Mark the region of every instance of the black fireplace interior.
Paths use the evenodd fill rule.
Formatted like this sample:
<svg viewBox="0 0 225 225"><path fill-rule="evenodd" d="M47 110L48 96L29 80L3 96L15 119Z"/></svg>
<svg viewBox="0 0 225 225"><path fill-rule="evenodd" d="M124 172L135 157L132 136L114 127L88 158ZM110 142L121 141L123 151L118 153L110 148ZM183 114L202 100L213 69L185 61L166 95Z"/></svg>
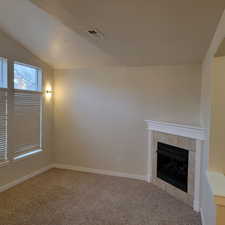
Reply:
<svg viewBox="0 0 225 225"><path fill-rule="evenodd" d="M158 142L157 151L157 177L184 191L185 192L187 192L188 184L188 160L189 154L188 150L187 150L170 145Z"/></svg>

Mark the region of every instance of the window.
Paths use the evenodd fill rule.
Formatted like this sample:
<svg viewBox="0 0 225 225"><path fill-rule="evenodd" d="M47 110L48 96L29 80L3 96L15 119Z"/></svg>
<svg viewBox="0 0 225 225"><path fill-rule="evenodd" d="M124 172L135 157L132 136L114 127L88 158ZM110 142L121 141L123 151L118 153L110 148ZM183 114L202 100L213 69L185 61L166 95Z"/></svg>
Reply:
<svg viewBox="0 0 225 225"><path fill-rule="evenodd" d="M7 60L3 58L0 57L0 88L7 88Z"/></svg>
<svg viewBox="0 0 225 225"><path fill-rule="evenodd" d="M36 91L40 91L41 89L41 70L37 68L18 63L15 63L14 66L14 88L16 89L25 90Z"/></svg>
<svg viewBox="0 0 225 225"><path fill-rule="evenodd" d="M18 63L14 63L14 122L15 126L14 131L15 155L15 159L19 157L30 152L35 151L42 148L41 143L42 108L41 77L41 69L37 68L31 66Z"/></svg>
<svg viewBox="0 0 225 225"><path fill-rule="evenodd" d="M41 69L20 63L14 63L14 71L13 76L8 77L15 77L9 81L13 83L13 88L8 88L7 60L0 57L0 164L1 166L8 163L8 144L12 142L14 159L17 159L42 151L42 134L41 136L42 127L42 73ZM8 125L10 121L13 121L12 126ZM9 131L12 135L8 136ZM8 129L10 126L12 129ZM12 136L13 140L10 140Z"/></svg>
<svg viewBox="0 0 225 225"><path fill-rule="evenodd" d="M5 59L1 58L0 59L0 163L1 163L7 160L7 144L8 146L7 139L7 124L8 120L7 105L7 95L8 97L7 88L7 62Z"/></svg>

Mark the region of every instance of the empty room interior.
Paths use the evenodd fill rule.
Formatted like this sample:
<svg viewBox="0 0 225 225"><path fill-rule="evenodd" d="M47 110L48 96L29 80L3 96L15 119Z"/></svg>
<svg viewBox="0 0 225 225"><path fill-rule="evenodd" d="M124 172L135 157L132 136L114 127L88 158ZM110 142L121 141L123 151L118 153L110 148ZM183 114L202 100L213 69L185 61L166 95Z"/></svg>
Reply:
<svg viewBox="0 0 225 225"><path fill-rule="evenodd" d="M0 225L225 225L225 0L173 0L169 1L157 0L116 0L112 1L94 0L0 0Z"/></svg>

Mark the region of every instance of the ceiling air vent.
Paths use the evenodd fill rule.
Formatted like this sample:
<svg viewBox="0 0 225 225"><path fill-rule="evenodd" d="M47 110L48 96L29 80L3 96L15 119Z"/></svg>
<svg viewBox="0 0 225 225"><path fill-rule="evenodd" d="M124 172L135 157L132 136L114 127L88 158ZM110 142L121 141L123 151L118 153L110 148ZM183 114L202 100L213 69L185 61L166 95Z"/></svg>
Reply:
<svg viewBox="0 0 225 225"><path fill-rule="evenodd" d="M98 29L94 28L95 29L90 29L89 28L88 33L92 38L97 39L104 39L104 34L100 31Z"/></svg>

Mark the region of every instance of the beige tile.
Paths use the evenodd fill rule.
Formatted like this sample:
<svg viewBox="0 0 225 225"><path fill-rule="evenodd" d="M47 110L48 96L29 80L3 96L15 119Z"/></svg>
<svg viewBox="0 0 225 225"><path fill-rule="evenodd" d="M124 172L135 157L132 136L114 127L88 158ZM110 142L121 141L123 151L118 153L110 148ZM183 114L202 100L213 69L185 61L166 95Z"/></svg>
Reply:
<svg viewBox="0 0 225 225"><path fill-rule="evenodd" d="M154 178L153 182L156 186L165 191L166 191L166 183L160 179L156 178Z"/></svg>
<svg viewBox="0 0 225 225"><path fill-rule="evenodd" d="M188 138L179 136L176 138L178 139L177 144L178 147L193 151L195 151L195 140L193 139Z"/></svg>
<svg viewBox="0 0 225 225"><path fill-rule="evenodd" d="M188 195L187 193L182 191L175 187L169 184L168 185L167 183L166 188L167 193L180 200L186 203L188 202Z"/></svg>

